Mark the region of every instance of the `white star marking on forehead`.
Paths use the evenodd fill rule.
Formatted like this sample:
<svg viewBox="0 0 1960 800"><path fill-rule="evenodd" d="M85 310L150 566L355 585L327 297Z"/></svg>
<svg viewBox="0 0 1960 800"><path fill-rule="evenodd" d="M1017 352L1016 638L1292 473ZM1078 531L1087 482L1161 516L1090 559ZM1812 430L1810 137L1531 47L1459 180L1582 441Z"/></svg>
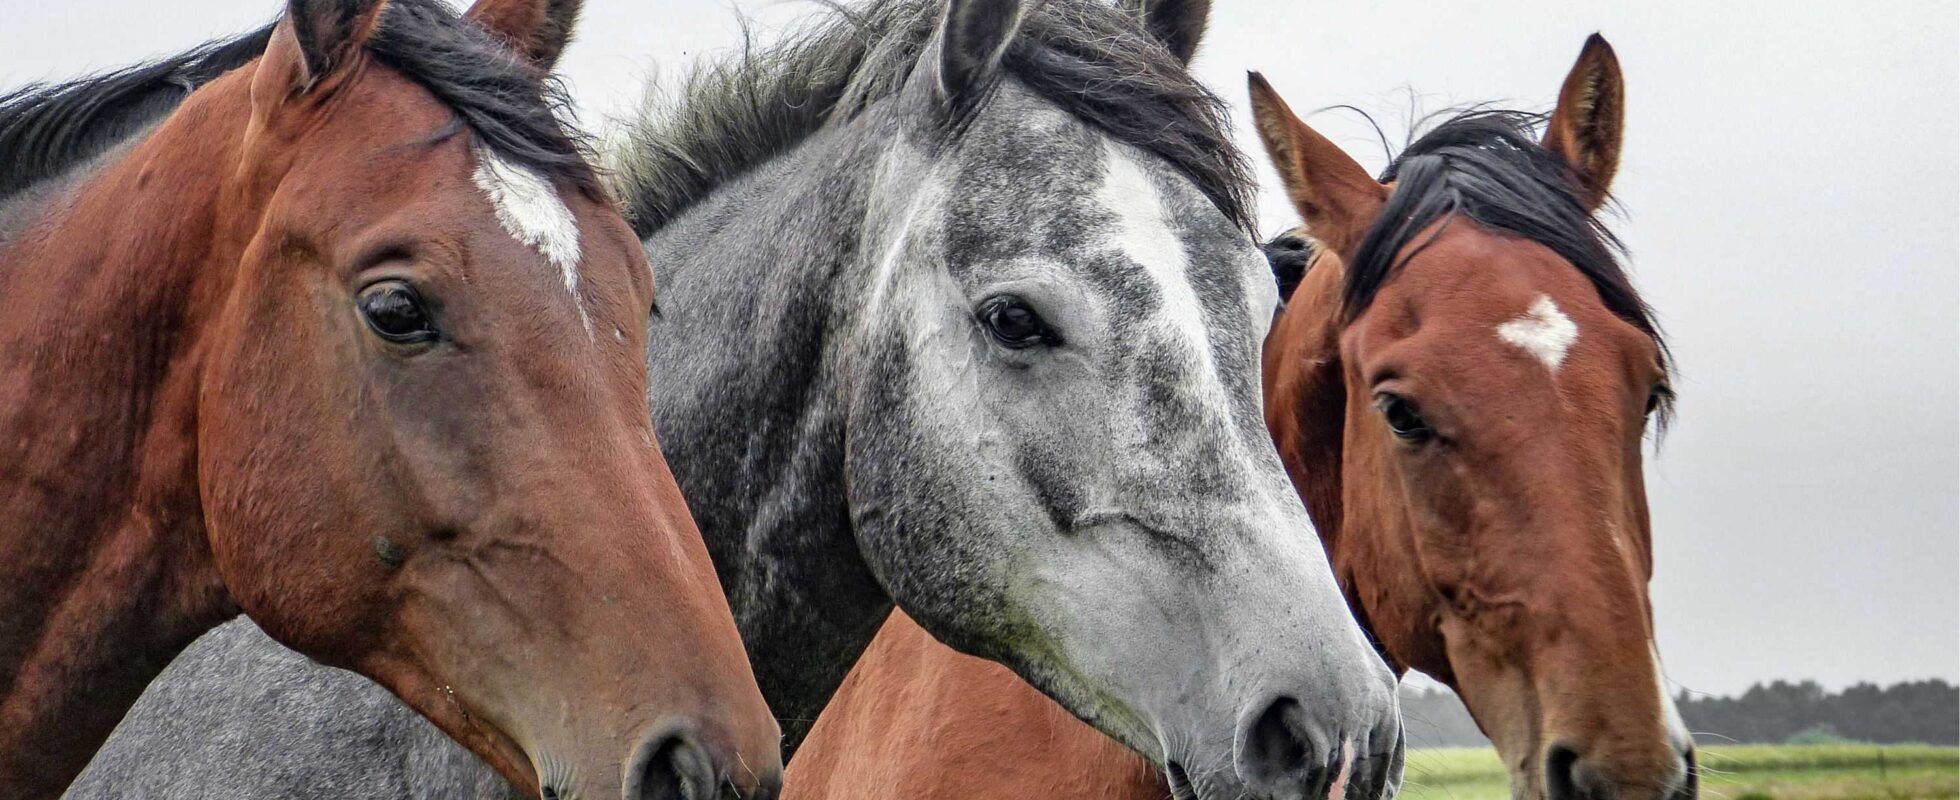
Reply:
<svg viewBox="0 0 1960 800"><path fill-rule="evenodd" d="M1546 365L1549 370L1556 372L1570 348L1579 338L1579 330L1575 323L1560 310L1548 295L1540 295L1524 315L1498 326L1497 331L1501 339L1525 350Z"/></svg>
<svg viewBox="0 0 1960 800"><path fill-rule="evenodd" d="M1211 371L1208 331L1197 295L1187 275L1188 257L1183 243L1168 224L1158 190L1139 162L1123 148L1110 143L1105 148L1103 181L1096 194L1097 200L1117 218L1109 232L1115 245L1137 263L1161 291L1163 321L1192 345L1205 371Z"/></svg>
<svg viewBox="0 0 1960 800"><path fill-rule="evenodd" d="M477 166L472 176L474 182L490 201L501 225L516 240L539 251L558 270L588 333L591 325L580 294L578 268L581 257L577 222L551 183L531 169L511 163L487 148L477 147Z"/></svg>

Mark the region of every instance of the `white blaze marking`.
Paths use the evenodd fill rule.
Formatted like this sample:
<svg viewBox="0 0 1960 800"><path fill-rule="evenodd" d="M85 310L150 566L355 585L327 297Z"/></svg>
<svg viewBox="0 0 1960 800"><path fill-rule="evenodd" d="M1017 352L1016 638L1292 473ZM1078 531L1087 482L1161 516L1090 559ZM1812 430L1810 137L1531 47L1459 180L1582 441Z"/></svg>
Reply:
<svg viewBox="0 0 1960 800"><path fill-rule="evenodd" d="M1186 271L1188 259L1184 246L1168 222L1156 187L1139 164L1118 146L1110 145L1105 150L1105 172L1096 196L1099 202L1116 216L1115 244L1144 269L1162 291L1162 312L1179 337L1192 345L1200 361L1199 376L1215 377L1208 333L1201 306ZM1223 386L1212 386L1216 394L1223 394Z"/></svg>
<svg viewBox="0 0 1960 800"><path fill-rule="evenodd" d="M472 176L476 185L489 199L503 228L516 240L539 251L558 270L588 332L592 329L579 290L578 266L581 258L577 222L550 182L532 170L509 162L487 148L480 147L476 149L477 167Z"/></svg>
<svg viewBox="0 0 1960 800"><path fill-rule="evenodd" d="M1527 351L1553 371L1557 371L1569 349L1579 337L1578 327L1560 310L1549 296L1541 294L1524 315L1497 327L1500 338Z"/></svg>
<svg viewBox="0 0 1960 800"><path fill-rule="evenodd" d="M1664 726L1671 743L1681 747L1692 746L1692 736L1686 727L1673 698L1668 692L1666 679L1656 647L1650 643L1650 655L1654 665L1657 687L1660 698Z"/></svg>

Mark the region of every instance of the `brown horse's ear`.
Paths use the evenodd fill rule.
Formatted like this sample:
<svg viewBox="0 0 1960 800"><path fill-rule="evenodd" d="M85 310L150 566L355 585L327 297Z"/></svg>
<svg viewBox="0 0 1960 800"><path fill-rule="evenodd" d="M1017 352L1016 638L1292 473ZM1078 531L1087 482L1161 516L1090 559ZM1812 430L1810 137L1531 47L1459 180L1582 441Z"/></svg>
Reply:
<svg viewBox="0 0 1960 800"><path fill-rule="evenodd" d="M1302 122L1259 72L1248 73L1255 126L1288 194L1314 238L1344 257L1351 257L1386 202L1387 190L1341 149Z"/></svg>
<svg viewBox="0 0 1960 800"><path fill-rule="evenodd" d="M255 105L269 110L293 95L306 92L327 76L352 62L376 28L385 5L385 0L289 0L285 16L275 27L254 74L251 89Z"/></svg>
<svg viewBox="0 0 1960 800"><path fill-rule="evenodd" d="M1566 161L1579 185L1580 197L1590 210L1596 211L1606 200L1619 160L1623 133L1624 89L1622 73L1614 51L1604 38L1596 33L1588 38L1577 61L1565 80L1545 134L1543 145Z"/></svg>
<svg viewBox="0 0 1960 800"><path fill-rule="evenodd" d="M939 33L940 47L938 85L941 98L951 107L959 108L991 84L1002 56L1018 30L1023 11L1022 0L949 0Z"/></svg>
<svg viewBox="0 0 1960 800"><path fill-rule="evenodd" d="M1206 30L1212 0L1140 0L1138 10L1141 14L1147 31L1183 63L1188 65L1194 57Z"/></svg>
<svg viewBox="0 0 1960 800"><path fill-rule="evenodd" d="M581 0L479 0L463 15L510 44L513 50L542 73L550 73L569 42L582 6Z"/></svg>

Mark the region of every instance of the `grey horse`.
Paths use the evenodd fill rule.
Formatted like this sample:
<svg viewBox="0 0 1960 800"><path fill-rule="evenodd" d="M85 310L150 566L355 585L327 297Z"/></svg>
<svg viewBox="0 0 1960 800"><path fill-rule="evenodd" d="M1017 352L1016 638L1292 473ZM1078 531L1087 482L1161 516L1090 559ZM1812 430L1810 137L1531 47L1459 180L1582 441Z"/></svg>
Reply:
<svg viewBox="0 0 1960 800"><path fill-rule="evenodd" d="M1345 769L1349 797L1379 797L1399 777L1402 745L1392 676L1353 621L1264 427L1259 348L1278 302L1273 279L1250 233L1250 177L1225 128L1223 104L1187 72L1209 11L1204 0L1151 0L1116 6L1090 0L882 0L834 13L779 45L705 67L632 127L616 159L617 192L642 236L662 293L649 325L655 429L709 546L765 694L794 747L895 602L948 645L1005 664L1077 715L1160 764L1185 798L1296 797L1323 791ZM400 795L464 796L482 781L422 765L454 762L413 750L441 744L401 732L421 724L353 676L263 654L274 646L234 624L182 657L131 716L70 796L102 799L161 771L172 777L148 797L314 797L381 773ZM267 765L304 760L306 777Z"/></svg>

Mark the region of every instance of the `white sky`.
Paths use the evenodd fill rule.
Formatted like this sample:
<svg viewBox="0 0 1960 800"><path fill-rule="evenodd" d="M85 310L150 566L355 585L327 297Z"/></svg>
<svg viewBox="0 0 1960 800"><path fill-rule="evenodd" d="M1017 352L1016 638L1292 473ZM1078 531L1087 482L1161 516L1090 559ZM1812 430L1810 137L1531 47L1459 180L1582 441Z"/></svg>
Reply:
<svg viewBox="0 0 1960 800"><path fill-rule="evenodd" d="M1960 675L1960 347L1956 343L1960 261L1960 4L1676 0L1440 3L1349 0L1219 0L1197 69L1238 111L1244 147L1259 152L1244 123L1243 71L1261 69L1298 110L1348 102L1373 112L1398 139L1413 88L1427 109L1492 99L1540 109L1550 103L1585 34L1601 30L1618 49L1629 83L1628 139L1617 188L1637 282L1660 312L1682 366L1680 422L1648 470L1658 545L1654 594L1662 652L1675 684L1697 691L1732 693L1761 678L1816 678L1827 685ZM0 90L169 53L268 20L280 6L270 0L6 2L0 30ZM819 9L814 3L713 0L589 0L580 37L563 64L589 126L629 109L652 68L670 70L738 43L737 8L756 20L761 37ZM1371 134L1350 116L1333 111L1310 119L1372 169L1383 163ZM1262 159L1262 220L1274 231L1293 220Z"/></svg>

